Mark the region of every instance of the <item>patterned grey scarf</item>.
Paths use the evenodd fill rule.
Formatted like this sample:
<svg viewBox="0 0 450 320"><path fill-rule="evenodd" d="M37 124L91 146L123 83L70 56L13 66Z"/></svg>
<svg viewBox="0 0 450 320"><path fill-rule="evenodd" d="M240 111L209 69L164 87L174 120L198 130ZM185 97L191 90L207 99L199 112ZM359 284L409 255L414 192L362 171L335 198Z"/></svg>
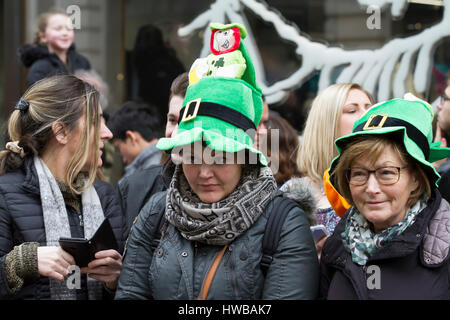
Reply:
<svg viewBox="0 0 450 320"><path fill-rule="evenodd" d="M415 222L416 217L426 206L426 200L422 200L417 202L414 206L407 210L405 217L397 224L375 234L371 231L369 223L354 205L350 210L346 224L345 231L340 234L343 239L344 247L352 254L352 261L360 265L365 265L370 257L380 248L396 236L400 235L404 230Z"/></svg>
<svg viewBox="0 0 450 320"><path fill-rule="evenodd" d="M207 204L202 202L190 187L179 164L176 169L169 187L166 200L166 219L179 230L183 237L189 240L214 245L223 245L228 244L252 226L262 213L276 191L277 186L270 168L249 166L244 168L238 185L232 193L219 202Z"/></svg>
<svg viewBox="0 0 450 320"><path fill-rule="evenodd" d="M38 175L46 238L46 246L60 246L58 241L60 237L71 237L70 227L66 207L63 196L57 183L50 170L41 158L34 156L34 164ZM90 186L81 196L84 230L85 238L91 238L104 219L104 215L98 195L94 187ZM69 289L65 280L62 283L50 278L50 285L51 299L58 300L76 300L76 289ZM88 278L88 291L89 299L100 299L102 295L102 283L94 279Z"/></svg>

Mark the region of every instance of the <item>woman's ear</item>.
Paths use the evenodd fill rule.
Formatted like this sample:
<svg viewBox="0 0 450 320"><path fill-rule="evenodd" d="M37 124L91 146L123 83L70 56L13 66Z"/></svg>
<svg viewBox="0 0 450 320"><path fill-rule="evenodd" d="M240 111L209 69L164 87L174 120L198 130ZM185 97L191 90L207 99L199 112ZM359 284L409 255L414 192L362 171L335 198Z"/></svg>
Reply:
<svg viewBox="0 0 450 320"><path fill-rule="evenodd" d="M132 145L134 145L138 143L138 137L136 133L136 132L130 130L126 130L125 135L126 141L130 141Z"/></svg>
<svg viewBox="0 0 450 320"><path fill-rule="evenodd" d="M68 143L68 132L65 126L60 122L56 122L52 124L52 129L53 135L54 135L57 142L64 145Z"/></svg>
<svg viewBox="0 0 450 320"><path fill-rule="evenodd" d="M45 34L41 32L38 33L39 41L42 44L46 44L47 42L47 40Z"/></svg>
<svg viewBox="0 0 450 320"><path fill-rule="evenodd" d="M416 169L415 171L411 173L411 180L413 188L411 189L414 191L418 189L419 187L419 180Z"/></svg>

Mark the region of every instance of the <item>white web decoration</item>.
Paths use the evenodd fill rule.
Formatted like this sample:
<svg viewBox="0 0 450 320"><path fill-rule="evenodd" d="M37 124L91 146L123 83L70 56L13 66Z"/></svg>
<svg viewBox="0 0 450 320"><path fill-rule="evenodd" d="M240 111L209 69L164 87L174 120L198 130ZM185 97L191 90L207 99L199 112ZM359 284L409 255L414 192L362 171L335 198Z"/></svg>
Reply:
<svg viewBox="0 0 450 320"><path fill-rule="evenodd" d="M430 81L433 62L433 55L436 47L441 39L450 35L450 0L443 0L444 6L444 13L441 21L429 28L415 35L392 40L376 50L347 50L336 47L330 47L322 43L312 41L307 37L294 25L286 20L277 12L269 8L264 2L255 0L216 0L207 11L203 12L190 23L178 30L179 36L187 36L200 29L205 29L203 47L201 53L202 58L209 53L210 31L208 27L210 22L218 22L222 23L237 22L246 26L248 35L245 41L255 67L257 80L269 104L283 100L287 92L305 83L315 71L320 71L319 86L319 92L331 84L331 73L338 68L343 68L335 83L345 83L352 82L357 83L373 94L377 91L377 100L382 101L395 97L402 97L406 90L406 81L408 74L412 72L415 92L425 93ZM242 5L263 20L272 24L279 37L289 41L296 46L295 53L302 57L302 65L287 78L280 80L269 86L266 84L264 68L252 31L242 11ZM398 17L404 13L407 7L407 0L357 0L362 6L375 5L384 8L390 5L392 15ZM418 59L413 70L414 59Z"/></svg>

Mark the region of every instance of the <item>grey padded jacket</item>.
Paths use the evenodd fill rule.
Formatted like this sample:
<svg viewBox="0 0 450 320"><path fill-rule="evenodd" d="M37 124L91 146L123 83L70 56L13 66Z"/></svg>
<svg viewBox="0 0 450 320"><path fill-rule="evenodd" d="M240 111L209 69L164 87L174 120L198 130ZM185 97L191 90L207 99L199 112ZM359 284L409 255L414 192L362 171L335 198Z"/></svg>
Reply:
<svg viewBox="0 0 450 320"><path fill-rule="evenodd" d="M317 255L308 220L314 208L314 200L308 189L303 192L296 190L300 198L295 198L303 206L293 208L288 214L282 228L277 251L273 257L273 261L265 277L259 265L262 255L262 241L268 217L273 207L270 202L254 225L229 245L221 261L208 292L207 299L223 300L284 299L314 299L318 296L319 268ZM165 208L166 191L153 195L139 214L137 222L133 227L128 241L117 292L116 299L197 299L207 273L214 259L222 247L202 244L184 239L174 226L169 224L157 248L153 251L151 245L155 227L160 214ZM289 194L290 199L296 194Z"/></svg>

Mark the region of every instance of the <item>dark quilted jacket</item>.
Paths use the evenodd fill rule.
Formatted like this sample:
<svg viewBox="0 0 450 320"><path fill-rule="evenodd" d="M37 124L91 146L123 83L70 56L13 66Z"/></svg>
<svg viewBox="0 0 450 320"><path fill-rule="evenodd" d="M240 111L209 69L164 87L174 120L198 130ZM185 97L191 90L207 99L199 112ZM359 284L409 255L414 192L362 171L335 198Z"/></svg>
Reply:
<svg viewBox="0 0 450 320"><path fill-rule="evenodd" d="M360 266L353 262L350 254L343 246L341 234L344 230L347 219L349 213L345 214L332 235L326 242L322 251L320 297L326 299L360 299L364 300L419 299L449 299L449 261L450 235L448 231L450 227L450 204L442 198L437 190L427 203L427 207L420 212L414 223L401 234L382 247L370 258L365 266Z"/></svg>
<svg viewBox="0 0 450 320"><path fill-rule="evenodd" d="M74 43L72 44L67 53L70 63L70 70L68 70L64 64L55 53L50 53L46 47L26 45L20 48L19 51L20 58L23 64L27 68L29 68L27 76L27 86L30 87L36 82L46 77L61 74L71 74L78 70L90 70L91 66L88 59L76 52Z"/></svg>
<svg viewBox="0 0 450 320"><path fill-rule="evenodd" d="M50 295L48 278L40 277L26 281L20 291L14 295L10 292L7 282L5 270L5 257L15 246L25 242L37 241L44 246L46 241L38 178L32 158L28 157L20 170L0 176L0 299L49 299ZM112 186L105 182L96 180L94 186L98 194L105 216L108 217L119 245L119 252L122 253L125 240L125 221L115 192ZM77 213L72 207L66 205L72 237L84 237L84 232ZM85 276L81 282L85 282ZM105 298L107 297L105 290Z"/></svg>

